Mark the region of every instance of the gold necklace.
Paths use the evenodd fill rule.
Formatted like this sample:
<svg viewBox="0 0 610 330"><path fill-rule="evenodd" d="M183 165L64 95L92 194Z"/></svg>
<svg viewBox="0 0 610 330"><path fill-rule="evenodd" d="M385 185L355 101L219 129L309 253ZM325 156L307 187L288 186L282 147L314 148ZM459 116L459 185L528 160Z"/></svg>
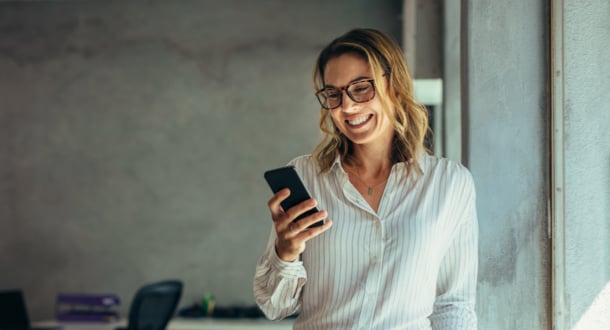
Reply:
<svg viewBox="0 0 610 330"><path fill-rule="evenodd" d="M373 193L375 188L380 185L385 183L388 180L389 176L388 176L383 180L373 185L370 185L361 179L359 177L358 173L350 170L348 173L353 175L351 177L356 179L362 183L367 187L367 193L370 197Z"/></svg>

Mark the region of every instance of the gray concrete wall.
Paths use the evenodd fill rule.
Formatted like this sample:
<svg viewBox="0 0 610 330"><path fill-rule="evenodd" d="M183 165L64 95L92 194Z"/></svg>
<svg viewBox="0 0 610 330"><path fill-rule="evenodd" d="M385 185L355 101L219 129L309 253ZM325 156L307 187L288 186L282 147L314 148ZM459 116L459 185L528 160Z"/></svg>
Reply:
<svg viewBox="0 0 610 330"><path fill-rule="evenodd" d="M610 3L604 0L590 1L564 0L564 92L565 104L563 110L565 137L565 253L566 329L610 329L610 105L610 65L608 61L610 54Z"/></svg>
<svg viewBox="0 0 610 330"><path fill-rule="evenodd" d="M165 278L181 278L186 284L181 306L190 305L208 292L214 294L219 304L252 304L251 282L254 266L266 242L271 223L265 206L270 193L262 178L263 170L285 164L294 156L310 152L318 140L317 120L319 108L312 92L311 72L318 50L333 37L355 26L375 27L401 38L400 1L226 1L1 2L0 6L0 284L0 288L23 287L33 319L51 318L56 292L118 293L123 300L123 313L139 285Z"/></svg>
<svg viewBox="0 0 610 330"><path fill-rule="evenodd" d="M445 157L457 161L462 161L462 141L461 80L461 7L460 1L450 0L443 0L443 89L443 149Z"/></svg>
<svg viewBox="0 0 610 330"><path fill-rule="evenodd" d="M415 28L416 32L415 40L416 44L416 51L415 68L411 68L413 77L417 79L438 78L443 77L443 9L444 5L441 0L415 0L416 12L415 16L416 24Z"/></svg>
<svg viewBox="0 0 610 330"><path fill-rule="evenodd" d="M550 241L547 236L547 208L549 177L548 97L547 93L548 67L546 48L548 43L548 14L547 1L516 1L464 0L462 21L467 33L461 37L465 43L463 89L464 154L466 163L472 172L477 190L477 202L480 227L480 262L477 309L481 329L547 329L550 325Z"/></svg>

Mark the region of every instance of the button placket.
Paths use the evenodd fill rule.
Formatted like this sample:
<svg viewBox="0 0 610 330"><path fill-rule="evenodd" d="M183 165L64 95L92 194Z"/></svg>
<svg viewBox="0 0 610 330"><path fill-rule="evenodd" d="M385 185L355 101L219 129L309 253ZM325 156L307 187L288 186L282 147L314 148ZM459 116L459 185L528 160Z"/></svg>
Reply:
<svg viewBox="0 0 610 330"><path fill-rule="evenodd" d="M375 238L370 250L369 270L365 284L365 296L359 326L365 329L369 329L373 319L381 284L381 275L383 248L384 241L383 238L383 225L378 217L375 221Z"/></svg>

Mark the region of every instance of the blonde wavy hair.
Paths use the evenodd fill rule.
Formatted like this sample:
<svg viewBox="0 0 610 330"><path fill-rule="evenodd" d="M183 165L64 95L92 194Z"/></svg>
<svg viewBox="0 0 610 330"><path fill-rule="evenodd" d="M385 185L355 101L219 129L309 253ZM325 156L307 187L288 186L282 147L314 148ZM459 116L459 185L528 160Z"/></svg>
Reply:
<svg viewBox="0 0 610 330"><path fill-rule="evenodd" d="M392 119L392 108L394 112L392 124L395 131L392 148L392 163L405 162L408 171L414 170L421 174L421 169L418 162L418 156L422 151L428 152L424 146L424 139L429 129L427 109L415 101L413 94L413 81L409 71L402 51L396 42L381 32L373 29L354 29L335 39L321 51L316 62L313 75L314 87L316 91L324 89L324 71L328 61L346 53L355 54L366 60L369 64L375 81L386 79L387 89L376 88L376 97L379 97L384 112ZM336 110L327 110L321 107L319 125L323 135L322 141L317 145L313 152L313 156L317 161L323 173L328 172L338 155L347 164L354 164L352 142L343 135L334 124L328 112Z"/></svg>

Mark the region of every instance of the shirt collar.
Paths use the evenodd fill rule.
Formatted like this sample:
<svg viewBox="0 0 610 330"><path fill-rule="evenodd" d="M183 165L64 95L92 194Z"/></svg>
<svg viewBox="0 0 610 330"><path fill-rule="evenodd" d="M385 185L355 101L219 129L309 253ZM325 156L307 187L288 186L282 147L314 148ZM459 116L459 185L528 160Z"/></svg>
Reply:
<svg viewBox="0 0 610 330"><path fill-rule="evenodd" d="M344 171L341 165L341 160L339 155L337 155L330 168L331 171L338 169L341 169L339 170Z"/></svg>
<svg viewBox="0 0 610 330"><path fill-rule="evenodd" d="M423 151L419 153L418 161L422 174L425 174L425 170L426 168L425 164L428 160L429 155L425 151ZM341 165L341 159L339 155L337 155L330 168L331 172L332 171L339 169L341 172L346 173ZM409 163L409 166L413 164L413 160L412 159L405 163L399 163L393 165L393 169L396 166L404 168L408 165L406 163Z"/></svg>

